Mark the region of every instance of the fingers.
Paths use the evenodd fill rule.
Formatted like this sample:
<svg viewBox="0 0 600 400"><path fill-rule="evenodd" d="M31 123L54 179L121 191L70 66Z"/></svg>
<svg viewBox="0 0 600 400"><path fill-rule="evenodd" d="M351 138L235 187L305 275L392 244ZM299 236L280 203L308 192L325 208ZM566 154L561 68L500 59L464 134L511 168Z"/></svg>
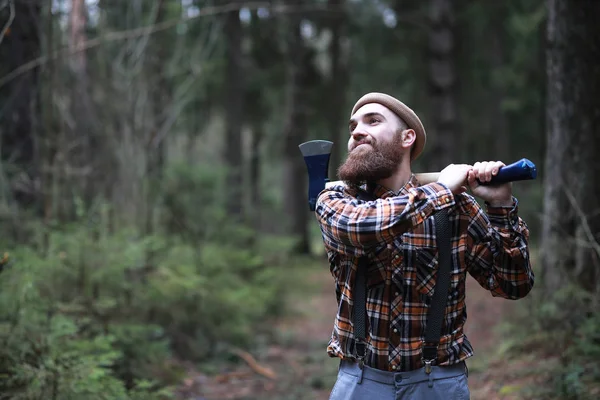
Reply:
<svg viewBox="0 0 600 400"><path fill-rule="evenodd" d="M472 169L468 172L467 178L467 182L470 188L472 189L477 187L478 185L477 179L476 176L475 171L476 170Z"/></svg>
<svg viewBox="0 0 600 400"><path fill-rule="evenodd" d="M500 168L506 164L499 161L493 161L489 162L485 161L483 162L477 162L473 165L472 170L472 174L474 175L473 180L477 179L481 182L489 182L493 176L497 175ZM470 178L471 174L470 172L469 176ZM471 181L468 182L471 184Z"/></svg>
<svg viewBox="0 0 600 400"><path fill-rule="evenodd" d="M471 166L466 164L451 164L445 168L441 171L437 181L444 184L448 186L450 190L454 193L462 193L467 190L465 186L468 174L471 169Z"/></svg>

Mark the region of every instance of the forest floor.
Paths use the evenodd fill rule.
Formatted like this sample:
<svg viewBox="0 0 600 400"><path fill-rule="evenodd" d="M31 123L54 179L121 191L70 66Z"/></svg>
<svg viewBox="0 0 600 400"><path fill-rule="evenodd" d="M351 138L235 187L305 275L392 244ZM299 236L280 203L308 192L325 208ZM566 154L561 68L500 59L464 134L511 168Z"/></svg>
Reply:
<svg viewBox="0 0 600 400"><path fill-rule="evenodd" d="M326 348L329 339L336 310L332 280L327 267L303 268L304 277L291 273L288 280L295 283L303 282L302 286L290 285L293 289L288 292L286 316L273 323L274 337L251 353L237 352L238 362L234 364L224 365L217 371L203 373L192 369L180 392L181 399L192 400L327 400L336 378L338 360L327 357ZM516 359L507 359L502 350L515 337L503 336L501 328L502 323L521 303L493 297L469 276L467 284L467 304L468 318L465 331L475 350L475 355L468 362L471 399L510 400L537 398L530 392L532 387L547 385L551 378L548 372L557 361L550 359L538 360L533 354L524 354Z"/></svg>

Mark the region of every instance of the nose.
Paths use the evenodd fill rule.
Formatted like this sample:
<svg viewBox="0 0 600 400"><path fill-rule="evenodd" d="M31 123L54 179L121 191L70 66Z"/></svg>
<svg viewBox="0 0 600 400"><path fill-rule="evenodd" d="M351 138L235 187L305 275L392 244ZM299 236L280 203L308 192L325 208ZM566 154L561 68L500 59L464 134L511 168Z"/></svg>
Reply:
<svg viewBox="0 0 600 400"><path fill-rule="evenodd" d="M363 139L368 135L362 131L361 130L355 129L352 133L351 135L354 141L359 141Z"/></svg>

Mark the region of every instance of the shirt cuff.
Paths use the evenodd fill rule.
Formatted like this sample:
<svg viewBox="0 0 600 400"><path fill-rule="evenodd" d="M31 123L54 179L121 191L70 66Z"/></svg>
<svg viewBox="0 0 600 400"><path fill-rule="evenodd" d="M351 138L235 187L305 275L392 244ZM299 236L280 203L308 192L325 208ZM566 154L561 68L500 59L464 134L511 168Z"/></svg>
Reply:
<svg viewBox="0 0 600 400"><path fill-rule="evenodd" d="M487 210L488 217L492 225L500 228L507 229L517 230L519 226L518 207L518 200L513 196L512 198L513 202L512 206L496 207L491 206L489 203L485 202Z"/></svg>

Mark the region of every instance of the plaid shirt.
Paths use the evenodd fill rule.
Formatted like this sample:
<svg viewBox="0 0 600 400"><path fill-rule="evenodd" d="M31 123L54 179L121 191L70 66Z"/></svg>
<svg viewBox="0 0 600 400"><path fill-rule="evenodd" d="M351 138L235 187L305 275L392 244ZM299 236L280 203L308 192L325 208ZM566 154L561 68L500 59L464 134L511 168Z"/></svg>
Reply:
<svg viewBox="0 0 600 400"><path fill-rule="evenodd" d="M414 174L398 194L377 185L368 189L376 197L376 201L367 202L356 199L356 191L341 185L325 189L319 196L315 212L319 223L335 283L338 308L333 331L327 350L330 357L354 359L353 312L353 290L359 256L368 255L370 260L367 276L367 349L365 364L378 369L392 371L410 371L421 367L427 313L436 282L438 262L434 218L429 218L437 211L447 207L452 227L453 263L445 316L438 352L438 365L454 364L473 355L473 349L464 332L464 325L467 317L465 303L465 285L467 271L494 296L516 299L526 296L533 286L534 276L530 265L528 245L529 230L518 214L517 198L513 198L513 207L488 207L486 214L473 197L467 194L454 195L446 186L436 183L419 186Z"/></svg>

